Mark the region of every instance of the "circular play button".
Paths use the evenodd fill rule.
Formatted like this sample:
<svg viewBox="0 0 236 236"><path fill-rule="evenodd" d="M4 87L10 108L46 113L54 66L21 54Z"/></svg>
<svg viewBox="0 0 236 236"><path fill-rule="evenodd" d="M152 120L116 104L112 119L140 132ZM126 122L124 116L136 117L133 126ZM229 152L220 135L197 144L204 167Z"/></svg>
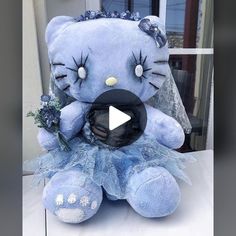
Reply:
<svg viewBox="0 0 236 236"><path fill-rule="evenodd" d="M103 93L95 100L88 114L88 120L90 124L90 128L96 138L106 144L115 147L119 147L128 145L132 143L138 139L143 133L145 129L147 120L147 116L145 107L141 100L137 96L130 92L125 90L119 89L114 89Z"/></svg>

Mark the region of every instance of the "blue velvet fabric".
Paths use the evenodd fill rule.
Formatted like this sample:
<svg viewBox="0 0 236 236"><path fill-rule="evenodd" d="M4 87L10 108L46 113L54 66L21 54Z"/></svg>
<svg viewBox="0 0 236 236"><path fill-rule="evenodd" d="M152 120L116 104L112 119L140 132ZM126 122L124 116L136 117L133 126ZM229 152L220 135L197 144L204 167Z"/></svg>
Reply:
<svg viewBox="0 0 236 236"><path fill-rule="evenodd" d="M60 16L52 19L46 29L46 40L51 68L51 80L58 91L70 98L70 103L61 109L60 130L67 139L72 150L68 152L61 151L55 135L41 128L38 137L40 145L49 151L30 163L27 169L35 170L37 181L47 177L51 178L44 190L43 200L45 207L58 216L62 221L70 223L79 223L89 218L96 213L102 200L102 187L111 199L126 199L138 214L148 217L159 217L171 214L176 208L180 200L180 193L176 178L191 183L183 171L185 161L192 160L191 155L179 153L173 150L180 147L184 141L184 133L181 126L188 119L170 71L168 63L169 56L168 49L168 43L157 45L157 39L165 35L165 29L159 18L154 16L145 17L153 28L159 31L154 37L139 28L139 21L130 21L113 18L104 18L79 22L74 17ZM143 135L133 144L119 148L110 147L98 141L90 130L89 125L86 121L86 115L93 101L104 92L114 89L124 89L133 93L145 102L154 96L158 96L158 107L164 107L165 113L145 103L147 113L147 125ZM142 78L134 74L137 64L142 64L143 70ZM115 77L117 83L110 87L106 82L109 77ZM82 79L77 71L81 66L86 72L86 77ZM180 124L173 118L178 118Z"/></svg>
<svg viewBox="0 0 236 236"><path fill-rule="evenodd" d="M54 214L57 215L60 220L67 223L79 223L88 219L94 215L98 210L103 199L103 195L102 188L97 185L86 175L79 171L75 168L70 169L70 170L62 172L57 172L50 180L45 187L43 193L43 203L46 209L47 209Z"/></svg>
<svg viewBox="0 0 236 236"><path fill-rule="evenodd" d="M169 58L168 42L162 48L158 48L154 39L138 27L140 21L129 21L121 19L108 18L77 22L73 17L65 16L59 16L52 19L47 27L46 34L46 40L48 48L49 59L51 66L52 79L57 87L69 96L81 102L92 102L101 94L111 89L111 87L105 86L105 80L110 76L116 77L119 82L112 88L128 90L138 96L142 101L146 101L156 93L157 89L148 82L153 83L156 87L160 88L169 72L169 66L167 62ZM140 51L142 55L141 65L145 58L145 69L150 69L143 74L147 77L141 80L135 76L134 72L136 62L135 57L138 65L140 62ZM77 80L78 76L76 63L79 65L84 62L88 55L85 67L87 72L87 76L79 86L81 80ZM164 28L158 17L153 16L149 16L150 22L156 25L165 32ZM62 79L55 79L61 75L67 75ZM69 89L62 90L69 85ZM167 63L154 63L158 61ZM157 74L151 73L156 72Z"/></svg>
<svg viewBox="0 0 236 236"><path fill-rule="evenodd" d="M98 185L103 187L108 194L119 199L126 199L129 193L127 191L127 184L131 175L138 173L149 167L163 167L167 170L174 176L190 184L190 181L183 171L184 167L184 162L188 160L192 160L191 156L186 154L182 154L168 148L158 142L149 136L144 135L131 145L118 148L109 147L97 140L89 128L89 124L86 123L79 137L74 138L69 144L73 151L67 152L62 151L58 148L53 150L43 155L33 162L37 177L40 179L53 176L55 173L76 168L84 173L94 181Z"/></svg>
<svg viewBox="0 0 236 236"><path fill-rule="evenodd" d="M133 174L131 177L127 188L129 193L127 200L136 212L143 216L151 218L156 217L163 217L171 214L175 211L179 204L181 197L181 195L179 187L173 176L164 168L159 166L160 167L147 167L141 172Z"/></svg>

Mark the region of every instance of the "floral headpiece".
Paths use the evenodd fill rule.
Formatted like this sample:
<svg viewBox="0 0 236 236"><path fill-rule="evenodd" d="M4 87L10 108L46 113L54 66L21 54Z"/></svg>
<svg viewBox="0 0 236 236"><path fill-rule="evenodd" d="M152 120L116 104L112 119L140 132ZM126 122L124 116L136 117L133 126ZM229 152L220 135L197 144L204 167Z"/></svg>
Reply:
<svg viewBox="0 0 236 236"><path fill-rule="evenodd" d="M75 18L75 20L79 22L84 21L96 19L103 18L117 18L127 20L135 21L139 21L141 18L139 12L133 13L127 10L128 11L122 12L120 13L116 11L112 12L100 11L86 11L84 15L80 15L80 16Z"/></svg>
<svg viewBox="0 0 236 236"><path fill-rule="evenodd" d="M153 37L156 42L158 47L161 48L166 45L167 39L167 38L164 33L160 30L156 24L152 24L150 20L150 19L145 18L141 20L138 26L139 26L140 29L152 37Z"/></svg>

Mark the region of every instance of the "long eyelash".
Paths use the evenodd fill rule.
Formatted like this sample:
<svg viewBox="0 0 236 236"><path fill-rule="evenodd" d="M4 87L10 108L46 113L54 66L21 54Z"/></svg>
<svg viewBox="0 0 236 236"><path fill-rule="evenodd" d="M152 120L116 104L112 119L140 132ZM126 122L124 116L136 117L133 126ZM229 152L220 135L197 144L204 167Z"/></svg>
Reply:
<svg viewBox="0 0 236 236"><path fill-rule="evenodd" d="M78 63L72 55L72 57L75 64L77 68L81 67L82 65L84 67L85 66L89 56L88 53L84 61L83 63L83 52L81 52L81 56L79 65ZM75 72L77 72L77 70L75 69L70 68L66 67L66 68Z"/></svg>
<svg viewBox="0 0 236 236"><path fill-rule="evenodd" d="M144 73L148 71L152 70L152 68L145 68L145 64L147 59L147 56L143 57L145 58L143 59L142 51L140 49L139 56L139 63L133 51L132 52L133 57L135 61L136 66L137 65L142 65L144 69L143 71ZM142 82L142 79L147 79L147 78L144 74L140 77L138 78L140 78L140 82Z"/></svg>
<svg viewBox="0 0 236 236"><path fill-rule="evenodd" d="M140 53L139 58L140 64L144 64L142 62L142 53L140 49Z"/></svg>
<svg viewBox="0 0 236 236"><path fill-rule="evenodd" d="M155 89L159 90L159 88L151 82L148 83L153 86Z"/></svg>
<svg viewBox="0 0 236 236"><path fill-rule="evenodd" d="M138 65L138 64L137 60L133 51L132 50L132 54L134 58L136 65Z"/></svg>
<svg viewBox="0 0 236 236"><path fill-rule="evenodd" d="M152 72L152 74L159 76L167 77L166 76L166 75L156 72Z"/></svg>
<svg viewBox="0 0 236 236"><path fill-rule="evenodd" d="M57 80L62 79L68 76L66 75L59 75L61 76L56 76L55 79Z"/></svg>
<svg viewBox="0 0 236 236"><path fill-rule="evenodd" d="M147 57L148 56L146 56L143 61L143 63L142 61L143 65L145 64Z"/></svg>
<svg viewBox="0 0 236 236"><path fill-rule="evenodd" d="M153 69L151 68L146 68L148 69L144 69L143 72L146 72Z"/></svg>
<svg viewBox="0 0 236 236"><path fill-rule="evenodd" d="M80 79L78 76L74 82L74 84Z"/></svg>
<svg viewBox="0 0 236 236"><path fill-rule="evenodd" d="M145 57L142 62L143 54L142 56L142 52L140 49L139 58L139 63L138 60L135 55L133 51L132 52L133 57L135 61L135 64L137 65L141 64L140 65L144 66L147 59L147 56L145 56Z"/></svg>
<svg viewBox="0 0 236 236"><path fill-rule="evenodd" d="M90 56L88 55L87 55L83 64L81 65L85 66L88 58Z"/></svg>
<svg viewBox="0 0 236 236"><path fill-rule="evenodd" d="M83 52L81 52L80 65L84 64L82 63L83 59Z"/></svg>
<svg viewBox="0 0 236 236"><path fill-rule="evenodd" d="M81 52L81 54L80 63L78 64L75 58L72 56L74 62L77 68L77 69L72 68L68 67L65 67L68 69L74 72L78 73L78 70L82 65L84 68L88 59L89 55L87 55L83 63L83 52ZM74 80L74 84L78 82L80 79L79 86L80 87L81 87L82 81L80 77L77 77L75 81ZM67 89L66 87L65 89Z"/></svg>
<svg viewBox="0 0 236 236"><path fill-rule="evenodd" d="M140 77L146 79L148 78L144 75L143 75Z"/></svg>
<svg viewBox="0 0 236 236"><path fill-rule="evenodd" d="M63 87L63 91L65 91L71 86L69 85L64 88Z"/></svg>
<svg viewBox="0 0 236 236"><path fill-rule="evenodd" d="M72 68L66 67L68 69L74 72L77 72L77 70Z"/></svg>
<svg viewBox="0 0 236 236"><path fill-rule="evenodd" d="M77 67L79 68L79 66L74 57L72 56L74 62Z"/></svg>

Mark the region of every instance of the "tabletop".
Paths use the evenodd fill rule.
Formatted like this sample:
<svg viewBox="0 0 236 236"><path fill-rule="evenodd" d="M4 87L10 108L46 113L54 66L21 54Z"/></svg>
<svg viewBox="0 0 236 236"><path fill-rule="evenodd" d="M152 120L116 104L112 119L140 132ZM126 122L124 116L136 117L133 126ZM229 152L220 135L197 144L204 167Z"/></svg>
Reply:
<svg viewBox="0 0 236 236"><path fill-rule="evenodd" d="M102 204L96 215L89 220L79 224L67 224L61 222L49 212L43 208L41 199L44 185L43 183L37 187L31 187L32 176L23 176L23 236L111 236L116 236L120 235L125 236L142 236L146 235L150 236L154 235L169 236L177 235L186 236L213 236L213 150L206 150L191 153L197 160L196 162L187 164L185 171L192 181L192 187L184 183L180 183L182 195L182 199L180 204L176 211L170 216L164 218L154 219L148 219L136 214L126 201L111 201L104 199Z"/></svg>

